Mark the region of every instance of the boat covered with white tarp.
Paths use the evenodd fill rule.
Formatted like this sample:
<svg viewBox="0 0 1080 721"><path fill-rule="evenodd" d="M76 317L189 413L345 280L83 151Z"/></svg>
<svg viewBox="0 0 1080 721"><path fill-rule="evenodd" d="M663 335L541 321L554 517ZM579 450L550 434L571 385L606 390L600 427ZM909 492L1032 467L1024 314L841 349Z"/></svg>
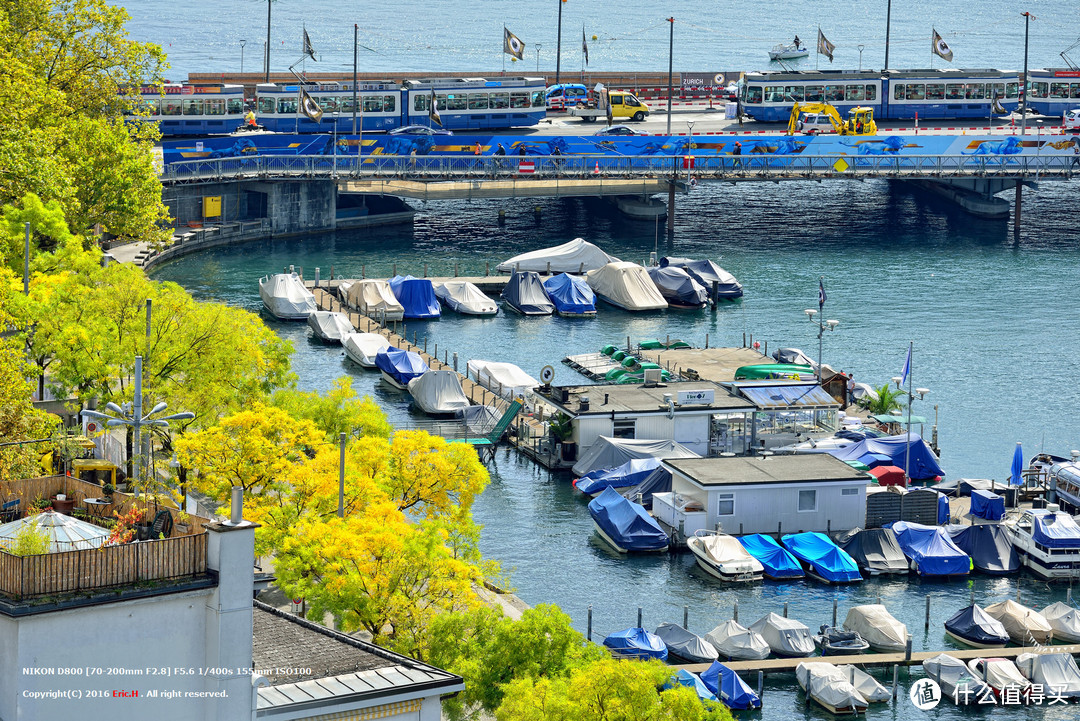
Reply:
<svg viewBox="0 0 1080 721"><path fill-rule="evenodd" d="M845 630L857 633L865 639L873 650L880 652L891 652L904 651L909 635L906 626L890 614L883 604L868 604L850 608L843 624Z"/></svg>
<svg viewBox="0 0 1080 721"><path fill-rule="evenodd" d="M655 634L663 641L667 648L670 656L675 656L689 663L710 663L718 659L718 654L715 648L703 638L674 623L664 622L655 630Z"/></svg>
<svg viewBox="0 0 1080 721"><path fill-rule="evenodd" d="M315 311L308 316L307 322L319 339L328 342L342 342L344 336L353 333L354 329L349 319L344 313L327 311Z"/></svg>
<svg viewBox="0 0 1080 721"><path fill-rule="evenodd" d="M1041 613L1053 630L1053 640L1071 644L1080 643L1080 611L1074 607L1059 601L1044 608Z"/></svg>
<svg viewBox="0 0 1080 721"><path fill-rule="evenodd" d="M939 685L943 697L949 699L958 705L977 705L980 698L993 698L993 691L985 682L975 677L964 662L943 652L922 662L923 669L927 676Z"/></svg>
<svg viewBox="0 0 1080 721"><path fill-rule="evenodd" d="M811 699L835 715L847 715L865 712L869 703L848 680L848 675L831 663L823 662L803 662L796 667L796 678L799 685Z"/></svg>
<svg viewBox="0 0 1080 721"><path fill-rule="evenodd" d="M695 557L700 567L714 577L726 582L749 582L763 580L764 566L746 550L737 539L729 535L699 529L695 534L687 539L687 545Z"/></svg>
<svg viewBox="0 0 1080 721"><path fill-rule="evenodd" d="M699 458L699 455L676 441L666 440L651 440L621 439L599 436L573 467L572 471L578 478L596 469L613 468L635 458Z"/></svg>
<svg viewBox="0 0 1080 721"><path fill-rule="evenodd" d="M382 350L391 347L390 341L381 335L373 333L350 333L341 340L347 357L363 367L368 368L376 368L375 357Z"/></svg>
<svg viewBox="0 0 1080 721"><path fill-rule="evenodd" d="M614 262L586 273L586 280L598 297L612 305L630 311L645 311L666 309L668 304L644 267L631 262Z"/></svg>
<svg viewBox="0 0 1080 721"><path fill-rule="evenodd" d="M767 658L771 652L770 646L761 635L742 626L733 620L728 620L708 632L705 637L716 649L720 656L726 659L739 660L761 660Z"/></svg>
<svg viewBox="0 0 1080 721"><path fill-rule="evenodd" d="M259 282L260 297L266 309L279 320L306 320L308 316L318 310L314 295L308 291L296 273L265 275Z"/></svg>
<svg viewBox="0 0 1080 721"><path fill-rule="evenodd" d="M467 366L468 377L495 394L508 400L523 396L528 392L540 385L539 381L525 373L519 366L511 363L473 359L468 361Z"/></svg>
<svg viewBox="0 0 1080 721"><path fill-rule="evenodd" d="M434 415L442 415L456 413L469 406L470 402L464 393L459 375L451 370L429 370L408 382L408 390L417 406L426 413Z"/></svg>
<svg viewBox="0 0 1080 721"><path fill-rule="evenodd" d="M392 322L404 320L404 308L396 298L388 282L381 279L357 280L348 289L346 301L349 306L370 317Z"/></svg>
<svg viewBox="0 0 1080 721"><path fill-rule="evenodd" d="M563 244L517 255L499 264L496 269L499 273L510 273L516 270L525 271L534 271L538 273L583 273L619 260L607 254L595 245L579 238Z"/></svg>
<svg viewBox="0 0 1080 721"><path fill-rule="evenodd" d="M434 285L435 296L449 309L461 314L468 315L489 316L498 314L498 306L495 301L482 292L475 284L465 281L449 281Z"/></svg>
<svg viewBox="0 0 1080 721"><path fill-rule="evenodd" d="M1044 644L1049 643L1052 633L1052 628L1046 619L1038 612L1011 599L988 606L985 610L987 614L1001 623L1014 643L1021 645Z"/></svg>
<svg viewBox="0 0 1080 721"><path fill-rule="evenodd" d="M1041 684L1047 696L1060 697L1075 700L1080 699L1080 671L1072 655L1067 653L1038 654L1026 653L1016 657L1016 665L1024 676L1034 684Z"/></svg>
<svg viewBox="0 0 1080 721"><path fill-rule="evenodd" d="M787 618L775 613L769 613L748 628L757 633L768 643L774 654L783 657L801 657L810 656L816 653L816 647L808 627L793 619Z"/></svg>

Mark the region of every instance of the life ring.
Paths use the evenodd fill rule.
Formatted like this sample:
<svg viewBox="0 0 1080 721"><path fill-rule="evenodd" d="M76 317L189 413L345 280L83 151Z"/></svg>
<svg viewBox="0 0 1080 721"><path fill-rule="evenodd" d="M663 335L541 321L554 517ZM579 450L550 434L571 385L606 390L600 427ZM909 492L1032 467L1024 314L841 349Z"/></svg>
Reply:
<svg viewBox="0 0 1080 721"><path fill-rule="evenodd" d="M690 185L691 189L696 187L698 182L696 177L692 177L690 181Z"/></svg>

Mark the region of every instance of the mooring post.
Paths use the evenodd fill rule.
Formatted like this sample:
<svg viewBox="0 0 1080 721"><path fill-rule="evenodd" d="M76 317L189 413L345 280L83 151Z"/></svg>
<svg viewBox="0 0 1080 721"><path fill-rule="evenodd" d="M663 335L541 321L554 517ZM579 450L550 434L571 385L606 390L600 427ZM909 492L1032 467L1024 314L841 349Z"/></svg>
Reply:
<svg viewBox="0 0 1080 721"><path fill-rule="evenodd" d="M438 346L436 342L434 345L434 352L433 356L436 361L437 361L438 357Z"/></svg>
<svg viewBox="0 0 1080 721"><path fill-rule="evenodd" d="M910 634L906 642L905 651L905 661L910 661L912 653L912 640Z"/></svg>
<svg viewBox="0 0 1080 721"><path fill-rule="evenodd" d="M928 594L925 600L925 619L924 630L928 631L930 624L930 595Z"/></svg>
<svg viewBox="0 0 1080 721"><path fill-rule="evenodd" d="M894 700L897 698L898 690L898 665L894 664L893 669L892 696Z"/></svg>
<svg viewBox="0 0 1080 721"><path fill-rule="evenodd" d="M784 618L788 618L789 610L789 602L785 601L783 609L783 616Z"/></svg>
<svg viewBox="0 0 1080 721"><path fill-rule="evenodd" d="M334 280L334 268L333 263L330 267L330 281Z"/></svg>
<svg viewBox="0 0 1080 721"><path fill-rule="evenodd" d="M459 276L459 262L455 261L454 268L454 276L455 278Z"/></svg>
<svg viewBox="0 0 1080 721"><path fill-rule="evenodd" d="M591 604L588 606L587 617L587 640L591 641L593 621L593 608Z"/></svg>
<svg viewBox="0 0 1080 721"><path fill-rule="evenodd" d="M362 268L361 279L366 279L366 264L362 264Z"/></svg>
<svg viewBox="0 0 1080 721"><path fill-rule="evenodd" d="M628 335L626 339L626 347L628 353L631 350L630 341L630 336Z"/></svg>
<svg viewBox="0 0 1080 721"><path fill-rule="evenodd" d="M833 601L832 616L832 626L836 627L837 622L838 606L838 601L834 597Z"/></svg>
<svg viewBox="0 0 1080 721"><path fill-rule="evenodd" d="M684 630L688 630L688 609L689 609L688 605L684 605L684 613L683 622L682 627L683 625Z"/></svg>
<svg viewBox="0 0 1080 721"><path fill-rule="evenodd" d="M397 274L397 265L396 260L393 264L393 275L396 276Z"/></svg>
<svg viewBox="0 0 1080 721"><path fill-rule="evenodd" d="M425 336L424 345L424 350L425 356L427 353L427 344L428 340L427 336Z"/></svg>
<svg viewBox="0 0 1080 721"><path fill-rule="evenodd" d="M757 694L760 700L763 694L763 682L764 676L763 671L759 669L757 673Z"/></svg>
<svg viewBox="0 0 1080 721"><path fill-rule="evenodd" d="M716 309L718 305L719 295L719 281L712 281L711 296L711 304L713 309Z"/></svg>
<svg viewBox="0 0 1080 721"><path fill-rule="evenodd" d="M739 611L739 604L738 599L735 598L733 608L733 620L738 623Z"/></svg>
<svg viewBox="0 0 1080 721"><path fill-rule="evenodd" d="M457 352L454 352L453 357L453 368L456 373L458 370L458 356Z"/></svg>
<svg viewBox="0 0 1080 721"><path fill-rule="evenodd" d="M881 597L877 595L875 603L879 605L881 605Z"/></svg>
<svg viewBox="0 0 1080 721"><path fill-rule="evenodd" d="M642 617L643 612L642 607L638 607L637 612L637 622L636 627L641 628L642 626L642 621L643 615Z"/></svg>
<svg viewBox="0 0 1080 721"><path fill-rule="evenodd" d="M426 278L428 277L428 263L425 262L423 265L423 277Z"/></svg>
<svg viewBox="0 0 1080 721"><path fill-rule="evenodd" d="M746 346L746 333L744 330L743 335L742 347L745 348Z"/></svg>
<svg viewBox="0 0 1080 721"><path fill-rule="evenodd" d="M1014 231L1019 233L1021 226L1022 194L1022 181L1017 180L1015 188L1014 215Z"/></svg>
<svg viewBox="0 0 1080 721"><path fill-rule="evenodd" d="M667 230L669 238L674 236L675 213L676 201L675 203L676 187L675 182L670 182L668 186L668 217ZM670 107L668 111L670 114Z"/></svg>
<svg viewBox="0 0 1080 721"><path fill-rule="evenodd" d="M486 260L485 265L485 277L489 276L490 272L490 262Z"/></svg>
<svg viewBox="0 0 1080 721"><path fill-rule="evenodd" d="M705 349L709 349L709 335L710 334L706 333L705 342Z"/></svg>
<svg viewBox="0 0 1080 721"><path fill-rule="evenodd" d="M974 605L975 601L975 592L974 588L972 588L970 594L970 605Z"/></svg>

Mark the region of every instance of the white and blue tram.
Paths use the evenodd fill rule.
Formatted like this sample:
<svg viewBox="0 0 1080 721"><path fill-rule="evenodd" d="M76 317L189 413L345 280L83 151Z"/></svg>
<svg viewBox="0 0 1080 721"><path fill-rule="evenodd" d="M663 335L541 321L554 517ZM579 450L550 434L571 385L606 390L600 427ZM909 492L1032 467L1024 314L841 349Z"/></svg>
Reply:
<svg viewBox="0 0 1080 721"><path fill-rule="evenodd" d="M1028 107L1041 114L1060 118L1064 113L1075 108L1080 108L1080 70L1059 68L1029 70L1029 76L1027 85L1028 95Z"/></svg>
<svg viewBox="0 0 1080 721"><path fill-rule="evenodd" d="M243 121L245 111L244 90L242 85L193 85L170 83L159 86L143 86L140 90L139 104L146 120L158 123L163 136L207 135L234 132Z"/></svg>

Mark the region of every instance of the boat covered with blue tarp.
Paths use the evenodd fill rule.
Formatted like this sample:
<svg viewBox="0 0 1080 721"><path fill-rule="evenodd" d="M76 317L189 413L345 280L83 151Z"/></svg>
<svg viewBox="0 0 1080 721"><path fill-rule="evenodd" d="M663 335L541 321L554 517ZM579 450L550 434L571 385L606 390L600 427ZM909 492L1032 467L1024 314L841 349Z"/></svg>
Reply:
<svg viewBox="0 0 1080 721"><path fill-rule="evenodd" d="M740 710L761 708L761 699L733 670L718 661L714 661L709 668L701 673L700 678L707 688L711 691L729 708Z"/></svg>
<svg viewBox="0 0 1080 721"><path fill-rule="evenodd" d="M805 565L808 573L822 581L833 584L860 582L862 578L855 561L825 535L817 532L806 532L784 535L781 540L784 546Z"/></svg>
<svg viewBox="0 0 1080 721"><path fill-rule="evenodd" d="M555 308L559 316L590 316L596 314L596 296L583 277L573 276L567 273L562 273L543 281L543 286Z"/></svg>
<svg viewBox="0 0 1080 721"><path fill-rule="evenodd" d="M1005 514L1005 498L988 490L973 490L971 494L970 511L972 515L986 520L995 521L1001 520Z"/></svg>
<svg viewBox="0 0 1080 721"><path fill-rule="evenodd" d="M759 534L749 534L738 539L748 553L759 561L764 568L764 575L768 578L776 580L799 578L805 577L805 573L798 559L785 549L774 539L770 536Z"/></svg>
<svg viewBox="0 0 1080 721"><path fill-rule="evenodd" d="M394 347L389 347L381 350L376 354L375 365L382 373L383 378L396 387L402 389L407 389L409 381L421 376L430 369L419 354Z"/></svg>
<svg viewBox="0 0 1080 721"><path fill-rule="evenodd" d="M538 273L531 271L519 272L515 271L510 277L502 292L501 296L510 308L524 315L551 315L555 310L555 306L547 293Z"/></svg>
<svg viewBox="0 0 1080 721"><path fill-rule="evenodd" d="M666 660L668 654L666 646L660 638L640 627L635 627L612 633L604 639L603 645L619 656L632 658Z"/></svg>
<svg viewBox="0 0 1080 721"><path fill-rule="evenodd" d="M664 257L659 260L660 267L675 267L684 270L711 294L713 283L717 283L718 293L718 298L733 300L743 296L743 288L733 275L722 268L712 261L707 259L698 260L676 257Z"/></svg>
<svg viewBox="0 0 1080 721"><path fill-rule="evenodd" d="M684 270L677 267L653 267L648 268L648 274L670 307L686 309L704 308L708 301L708 291Z"/></svg>
<svg viewBox="0 0 1080 721"><path fill-rule="evenodd" d="M619 489L639 484L654 473L659 468L663 468L661 459L656 458L632 459L617 467L592 471L574 481L573 485L577 490L590 496L598 495L606 488L610 487ZM664 470L670 478L670 471Z"/></svg>
<svg viewBox="0 0 1080 721"><path fill-rule="evenodd" d="M694 690L702 701L709 700L707 701L719 702L719 700L712 690L709 689L697 675L684 669L679 669L675 675L665 684L663 688L668 689L678 686L685 686Z"/></svg>
<svg viewBox="0 0 1080 721"><path fill-rule="evenodd" d="M1050 548L1075 548L1080 546L1080 528L1068 514L1044 509L1030 511L1033 519L1032 539L1037 543Z"/></svg>
<svg viewBox="0 0 1080 721"><path fill-rule="evenodd" d="M975 603L960 610L944 623L946 634L954 638L964 644L978 648L1004 648L1010 640L1007 631L999 621L990 616L980 607Z"/></svg>
<svg viewBox="0 0 1080 721"><path fill-rule="evenodd" d="M992 575L1006 575L1019 572L1021 565L1020 558L1004 526L998 523L988 523L973 526L951 525L943 527L951 539L962 551L970 556L975 570Z"/></svg>
<svg viewBox="0 0 1080 721"><path fill-rule="evenodd" d="M943 528L901 521L890 524L903 551L911 561L913 569L923 576L936 576L967 575L971 568L971 558L954 543Z"/></svg>
<svg viewBox="0 0 1080 721"><path fill-rule="evenodd" d="M669 542L668 537L655 519L640 505L625 498L613 488L607 488L587 505L596 529L601 536L620 552L643 551L661 551L667 549Z"/></svg>
<svg viewBox="0 0 1080 721"><path fill-rule="evenodd" d="M868 453L889 456L888 464L904 470L908 451L908 433L898 435L875 438L869 438L844 448L831 449L826 451L842 461L855 460ZM907 474L911 480L928 480L944 476L944 471L941 467L936 454L917 433L911 432L910 437L910 467Z"/></svg>
<svg viewBox="0 0 1080 721"><path fill-rule="evenodd" d="M428 319L439 318L441 314L440 304L431 281L427 279L419 279L409 275L404 276L396 275L388 281L393 294L403 308L403 319Z"/></svg>

